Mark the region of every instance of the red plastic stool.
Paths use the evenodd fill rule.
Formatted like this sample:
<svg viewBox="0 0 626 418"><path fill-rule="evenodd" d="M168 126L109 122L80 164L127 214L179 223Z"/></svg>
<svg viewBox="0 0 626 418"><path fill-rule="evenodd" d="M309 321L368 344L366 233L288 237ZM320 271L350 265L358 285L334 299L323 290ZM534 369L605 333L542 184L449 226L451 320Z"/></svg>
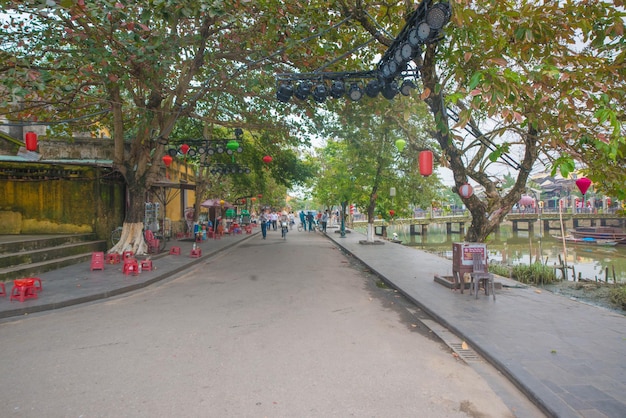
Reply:
<svg viewBox="0 0 626 418"><path fill-rule="evenodd" d="M19 279L14 281L13 287L11 292L10 301L12 301L15 299L23 302L27 299L35 299L38 297L34 279Z"/></svg>
<svg viewBox="0 0 626 418"><path fill-rule="evenodd" d="M172 247L171 248L169 254L174 255L179 255L181 254L181 250L180 247L174 246Z"/></svg>
<svg viewBox="0 0 626 418"><path fill-rule="evenodd" d="M2 282L0 282L0 296L6 296L6 291L5 284Z"/></svg>
<svg viewBox="0 0 626 418"><path fill-rule="evenodd" d="M135 276L139 274L139 267L136 259L127 259L124 261L123 270L123 274L128 275L135 275Z"/></svg>
<svg viewBox="0 0 626 418"><path fill-rule="evenodd" d="M140 262L141 270L144 271L152 271L152 260L146 259L147 260L143 260Z"/></svg>
<svg viewBox="0 0 626 418"><path fill-rule="evenodd" d="M121 259L120 254L116 253L110 253L108 254L107 255L107 263L110 264L117 264L121 262Z"/></svg>
<svg viewBox="0 0 626 418"><path fill-rule="evenodd" d="M22 279L25 280L32 281L33 286L34 286L36 291L39 292L40 292L43 290L42 286L42 282L40 278L34 277L29 277L31 278Z"/></svg>
<svg viewBox="0 0 626 418"><path fill-rule="evenodd" d="M134 259L134 255L133 251L124 251L122 254L122 258L125 262L128 259Z"/></svg>
<svg viewBox="0 0 626 418"><path fill-rule="evenodd" d="M91 265L91 271L96 270L104 270L104 252L92 252Z"/></svg>
<svg viewBox="0 0 626 418"><path fill-rule="evenodd" d="M201 257L201 250L200 248L196 248L191 250L190 257L194 258L198 258Z"/></svg>

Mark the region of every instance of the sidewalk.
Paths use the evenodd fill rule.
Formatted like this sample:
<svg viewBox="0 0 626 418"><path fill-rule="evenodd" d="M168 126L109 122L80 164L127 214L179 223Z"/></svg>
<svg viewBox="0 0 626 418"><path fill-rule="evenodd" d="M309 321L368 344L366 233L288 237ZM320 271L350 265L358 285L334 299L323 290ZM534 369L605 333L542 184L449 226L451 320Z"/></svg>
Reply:
<svg viewBox="0 0 626 418"><path fill-rule="evenodd" d="M220 239L208 239L197 245L201 250L201 257L189 257L193 246L193 240L172 240L168 241L165 251L161 254L150 256L153 261L153 271L143 271L137 276L122 274L122 264L105 264L104 271L100 270L91 271L90 262L86 262L43 273L37 276L42 279L43 289L36 299L27 300L23 302L11 301L9 296L12 286L12 282L5 282L7 297L0 297L0 319L49 310L57 309L110 297L142 288L161 280L165 279L221 251L236 245L260 232L260 228L255 228L252 235L244 234L226 235ZM181 247L181 255L170 255L169 250L175 246ZM139 260L147 259L147 256L138 256Z"/></svg>
<svg viewBox="0 0 626 418"><path fill-rule="evenodd" d="M328 233L331 239L366 265L443 325L465 341L512 381L549 416L562 417L626 417L626 316L588 305L532 287L519 287L514 280L498 279L503 285L502 290L496 290L497 300L481 295L476 299L467 292L454 291L434 281L434 275L452 276L452 261L425 252L389 242L382 245L363 245L358 242L366 237L353 231L342 239L338 233Z"/></svg>
<svg viewBox="0 0 626 418"><path fill-rule="evenodd" d="M452 272L452 262L422 251L387 242L383 245L363 245L358 242L366 237L353 231L343 238L329 228L328 238L358 259L447 328L465 341L513 382L550 416L559 417L620 418L626 416L626 317L603 309L594 307L531 287L519 287L513 280L497 279L505 286L496 292L497 300L482 295L477 299L468 292L461 294L435 282L434 275L449 276ZM8 296L0 299L0 319L65 307L108 297L138 289L167 278L219 252L249 239L260 239L259 229L254 229L254 235L226 236L220 240L208 240L201 244L202 258L190 258L192 241L169 241L167 248L181 246L181 255L164 254L153 258L155 270L131 277L122 274L121 265L105 265L105 271L90 271L90 263L84 263L41 274L43 289L38 299L11 303Z"/></svg>

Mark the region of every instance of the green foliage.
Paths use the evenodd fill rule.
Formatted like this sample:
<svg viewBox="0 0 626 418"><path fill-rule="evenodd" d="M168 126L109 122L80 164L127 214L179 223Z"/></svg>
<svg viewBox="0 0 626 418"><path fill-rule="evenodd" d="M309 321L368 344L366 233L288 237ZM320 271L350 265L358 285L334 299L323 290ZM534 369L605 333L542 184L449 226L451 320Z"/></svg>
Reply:
<svg viewBox="0 0 626 418"><path fill-rule="evenodd" d="M516 265L511 268L511 277L516 280L522 283L535 285L552 283L557 280L556 274L553 268L540 263L534 263L530 265Z"/></svg>

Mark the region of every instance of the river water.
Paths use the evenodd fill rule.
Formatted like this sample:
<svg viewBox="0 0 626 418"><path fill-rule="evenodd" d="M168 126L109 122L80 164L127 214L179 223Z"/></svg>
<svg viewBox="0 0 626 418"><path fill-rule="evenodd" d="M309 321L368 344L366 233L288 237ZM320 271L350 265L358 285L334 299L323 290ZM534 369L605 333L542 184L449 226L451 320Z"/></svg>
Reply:
<svg viewBox="0 0 626 418"><path fill-rule="evenodd" d="M606 280L608 271L608 280L626 283L626 245L618 245L614 247L608 247L567 243L564 250L563 242L552 237L552 235L560 235L558 231L536 231L532 232L524 231L513 232L511 224L503 223L499 233L493 235L487 242L488 255L490 263L501 263L510 265L529 264L538 260L550 266L560 265L567 252L568 280L573 280L573 274L584 279L597 280ZM409 232L409 226L387 224L387 235L390 239L395 231L403 244L438 254L452 260L452 242L463 242L463 236L457 233L447 234L445 225L430 225L427 236L415 235L412 242ZM365 232L364 228L358 227L359 232ZM560 270L556 277L562 277Z"/></svg>

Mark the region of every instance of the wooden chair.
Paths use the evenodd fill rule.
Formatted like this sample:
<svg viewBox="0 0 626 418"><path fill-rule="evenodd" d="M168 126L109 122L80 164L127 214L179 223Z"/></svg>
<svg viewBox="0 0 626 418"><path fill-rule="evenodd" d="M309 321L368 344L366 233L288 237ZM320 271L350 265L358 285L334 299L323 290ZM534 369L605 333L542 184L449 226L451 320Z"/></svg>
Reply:
<svg viewBox="0 0 626 418"><path fill-rule="evenodd" d="M487 272L487 266L483 262L482 254L476 253L473 256L473 270L471 274L470 296L475 291L475 297L478 298L478 294L481 282L483 282L485 293L488 297L490 291L492 293L494 302L496 298L495 293L495 288L493 274Z"/></svg>

